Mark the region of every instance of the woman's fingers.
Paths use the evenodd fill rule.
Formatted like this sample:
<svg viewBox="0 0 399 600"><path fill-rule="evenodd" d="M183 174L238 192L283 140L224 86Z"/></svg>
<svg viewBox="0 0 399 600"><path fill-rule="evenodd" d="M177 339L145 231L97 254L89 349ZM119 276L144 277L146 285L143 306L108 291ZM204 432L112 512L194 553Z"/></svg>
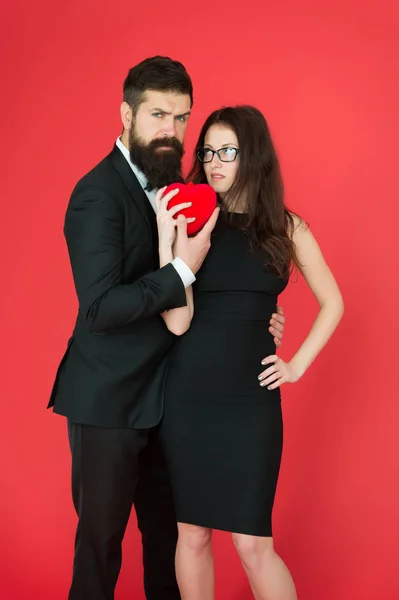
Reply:
<svg viewBox="0 0 399 600"><path fill-rule="evenodd" d="M259 380L263 380L264 379L270 375L278 371L278 367L275 365L272 366L262 372L258 377Z"/></svg>
<svg viewBox="0 0 399 600"><path fill-rule="evenodd" d="M276 371L268 377L264 378L260 383L261 386L263 387L267 386L283 377L283 376L280 372Z"/></svg>
<svg viewBox="0 0 399 600"><path fill-rule="evenodd" d="M267 389L270 390L276 389L277 388L284 384L286 380L283 376L272 383L268 385L267 384ZM265 384L266 386L266 383Z"/></svg>
<svg viewBox="0 0 399 600"><path fill-rule="evenodd" d="M178 194L180 190L178 189L174 189L164 196L161 197L161 206L163 209L167 209L168 204L171 199ZM163 192L165 189L167 188L163 188Z"/></svg>
<svg viewBox="0 0 399 600"><path fill-rule="evenodd" d="M271 365L259 374L258 379L261 387L266 387L270 390L280 386L281 384L285 382L285 376L283 372L284 368L283 369L284 363L278 356L274 355L270 355L260 362L264 365Z"/></svg>
<svg viewBox="0 0 399 600"><path fill-rule="evenodd" d="M182 203L175 206L168 210L168 213L173 217L179 212L184 209L192 206L192 203L190 202L185 202L187 203Z"/></svg>
<svg viewBox="0 0 399 600"><path fill-rule="evenodd" d="M279 359L277 355L270 355L266 357L261 361L262 366L263 365L267 365L268 364L277 362Z"/></svg>
<svg viewBox="0 0 399 600"><path fill-rule="evenodd" d="M158 212L160 208L162 196L167 186L163 186L165 187L159 189L155 197L155 202L157 209Z"/></svg>

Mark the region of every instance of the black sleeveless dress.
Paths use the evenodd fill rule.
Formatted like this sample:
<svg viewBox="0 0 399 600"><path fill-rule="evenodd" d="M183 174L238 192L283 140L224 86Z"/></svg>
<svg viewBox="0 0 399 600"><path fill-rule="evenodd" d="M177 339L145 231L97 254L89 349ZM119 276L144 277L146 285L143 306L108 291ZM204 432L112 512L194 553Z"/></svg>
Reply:
<svg viewBox="0 0 399 600"><path fill-rule="evenodd" d="M166 382L164 416L161 426L161 435L172 483L178 521L220 530L262 536L271 536L271 516L282 453L282 422L280 390L268 390L260 386L257 377L262 370L261 359L276 352L273 338L268 329L271 315L276 309L277 297L288 284L263 267L267 258L262 250L251 251L247 235L236 227L228 224L220 217L213 234L211 248L198 274L194 287L194 317L187 333L178 338L172 355ZM233 214L233 225L246 216Z"/></svg>

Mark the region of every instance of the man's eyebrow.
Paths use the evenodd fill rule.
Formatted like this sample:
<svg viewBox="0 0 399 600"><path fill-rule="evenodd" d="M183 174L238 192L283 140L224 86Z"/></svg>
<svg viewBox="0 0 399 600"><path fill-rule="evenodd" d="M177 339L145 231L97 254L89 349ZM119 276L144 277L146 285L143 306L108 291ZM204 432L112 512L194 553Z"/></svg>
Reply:
<svg viewBox="0 0 399 600"><path fill-rule="evenodd" d="M166 115L171 115L172 113L160 108L156 107L150 109L150 112L159 112ZM176 117L190 116L191 112L190 110L182 114L176 115Z"/></svg>

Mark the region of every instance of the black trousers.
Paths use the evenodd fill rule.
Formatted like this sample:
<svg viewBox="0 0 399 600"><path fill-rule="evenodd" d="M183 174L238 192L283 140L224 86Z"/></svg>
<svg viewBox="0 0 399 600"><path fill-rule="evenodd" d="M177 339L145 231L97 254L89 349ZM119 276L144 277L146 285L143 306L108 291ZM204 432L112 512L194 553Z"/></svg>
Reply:
<svg viewBox="0 0 399 600"><path fill-rule="evenodd" d="M174 560L177 538L177 528L171 489L166 466L156 428L148 430L113 429L77 424L68 420L68 429L72 458L72 492L74 505L79 518L76 534L73 577L68 600L113 600L115 587L121 566L122 555L121 546L131 509L134 503L143 546L144 586L147 600L179 600L180 596L175 576Z"/></svg>

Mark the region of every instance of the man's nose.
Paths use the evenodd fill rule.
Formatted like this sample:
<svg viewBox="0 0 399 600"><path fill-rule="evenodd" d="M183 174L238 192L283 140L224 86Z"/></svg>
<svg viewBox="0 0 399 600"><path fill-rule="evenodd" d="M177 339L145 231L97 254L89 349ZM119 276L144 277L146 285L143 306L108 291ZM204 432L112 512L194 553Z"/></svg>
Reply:
<svg viewBox="0 0 399 600"><path fill-rule="evenodd" d="M166 137L175 137L176 130L175 129L175 123L174 118L169 119L165 120L164 125L163 123L162 134Z"/></svg>

